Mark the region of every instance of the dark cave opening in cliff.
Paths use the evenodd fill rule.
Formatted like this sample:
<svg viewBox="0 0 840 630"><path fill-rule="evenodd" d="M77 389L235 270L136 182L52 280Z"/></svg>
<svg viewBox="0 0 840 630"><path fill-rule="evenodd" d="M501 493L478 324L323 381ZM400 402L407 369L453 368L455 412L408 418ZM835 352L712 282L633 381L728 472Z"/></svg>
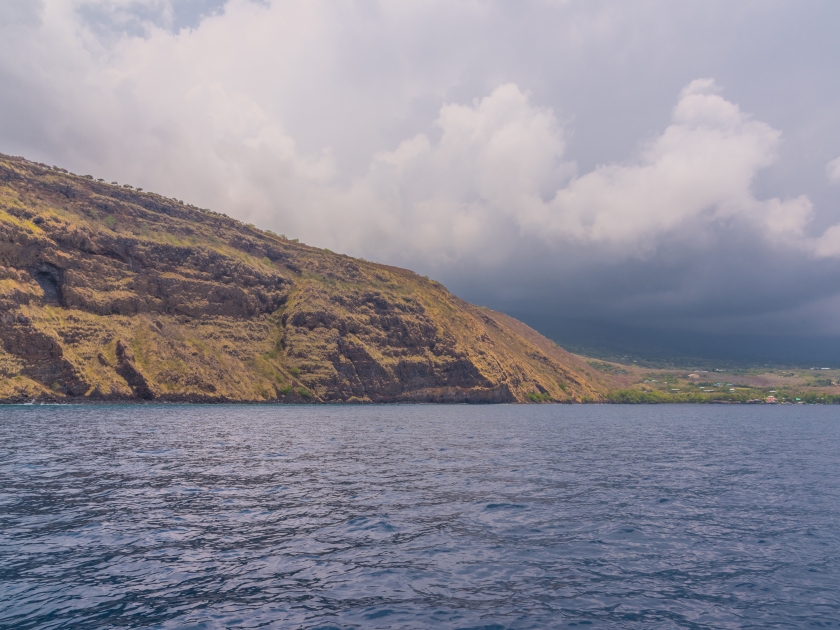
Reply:
<svg viewBox="0 0 840 630"><path fill-rule="evenodd" d="M48 304L58 305L62 304L61 278L58 270L45 265L39 268L33 275L35 280L44 292L44 302Z"/></svg>

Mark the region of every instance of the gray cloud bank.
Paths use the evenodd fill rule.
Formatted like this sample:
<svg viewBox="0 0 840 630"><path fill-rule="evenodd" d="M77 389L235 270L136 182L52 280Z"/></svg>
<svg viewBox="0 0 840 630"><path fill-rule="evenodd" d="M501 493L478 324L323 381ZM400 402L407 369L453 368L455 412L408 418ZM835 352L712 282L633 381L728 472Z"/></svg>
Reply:
<svg viewBox="0 0 840 630"><path fill-rule="evenodd" d="M521 315L562 338L562 321L595 322L605 330L661 330L664 334L803 336L840 337L840 80L836 2L644 2L342 1L256 2L249 0L7 0L0 5L0 150L162 192L331 249L409 267L436 277L465 298Z"/></svg>

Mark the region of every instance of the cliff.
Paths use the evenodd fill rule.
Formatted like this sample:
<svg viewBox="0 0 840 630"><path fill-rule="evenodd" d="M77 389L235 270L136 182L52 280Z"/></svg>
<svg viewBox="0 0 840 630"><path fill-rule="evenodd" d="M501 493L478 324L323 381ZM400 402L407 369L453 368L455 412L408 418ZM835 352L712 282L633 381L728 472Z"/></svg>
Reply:
<svg viewBox="0 0 840 630"><path fill-rule="evenodd" d="M0 154L0 400L144 400L325 402L330 401L528 402L602 400L607 383L587 365L521 323L502 314L463 302L437 283L406 270L357 259L301 244L221 215L151 193L71 174L58 168Z"/></svg>

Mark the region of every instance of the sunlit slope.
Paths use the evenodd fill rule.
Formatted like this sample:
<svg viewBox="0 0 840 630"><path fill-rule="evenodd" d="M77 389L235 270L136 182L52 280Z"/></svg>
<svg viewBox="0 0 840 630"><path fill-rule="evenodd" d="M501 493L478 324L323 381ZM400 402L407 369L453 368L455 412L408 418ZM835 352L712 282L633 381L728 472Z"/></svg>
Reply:
<svg viewBox="0 0 840 630"><path fill-rule="evenodd" d="M156 195L79 176L17 158L0 156L0 397L5 400L44 399L128 399L214 401L424 401L509 402L600 400L607 391L606 382L587 366L520 322L460 300L440 285L410 271L360 260L301 244L221 215Z"/></svg>

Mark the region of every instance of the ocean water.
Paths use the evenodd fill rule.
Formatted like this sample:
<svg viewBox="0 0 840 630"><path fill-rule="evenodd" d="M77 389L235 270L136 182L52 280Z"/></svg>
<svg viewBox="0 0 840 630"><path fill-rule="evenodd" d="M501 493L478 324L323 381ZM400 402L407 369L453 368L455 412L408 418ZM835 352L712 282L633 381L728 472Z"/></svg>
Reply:
<svg viewBox="0 0 840 630"><path fill-rule="evenodd" d="M0 628L777 628L840 627L840 409L812 406L111 406L26 406L0 408Z"/></svg>

